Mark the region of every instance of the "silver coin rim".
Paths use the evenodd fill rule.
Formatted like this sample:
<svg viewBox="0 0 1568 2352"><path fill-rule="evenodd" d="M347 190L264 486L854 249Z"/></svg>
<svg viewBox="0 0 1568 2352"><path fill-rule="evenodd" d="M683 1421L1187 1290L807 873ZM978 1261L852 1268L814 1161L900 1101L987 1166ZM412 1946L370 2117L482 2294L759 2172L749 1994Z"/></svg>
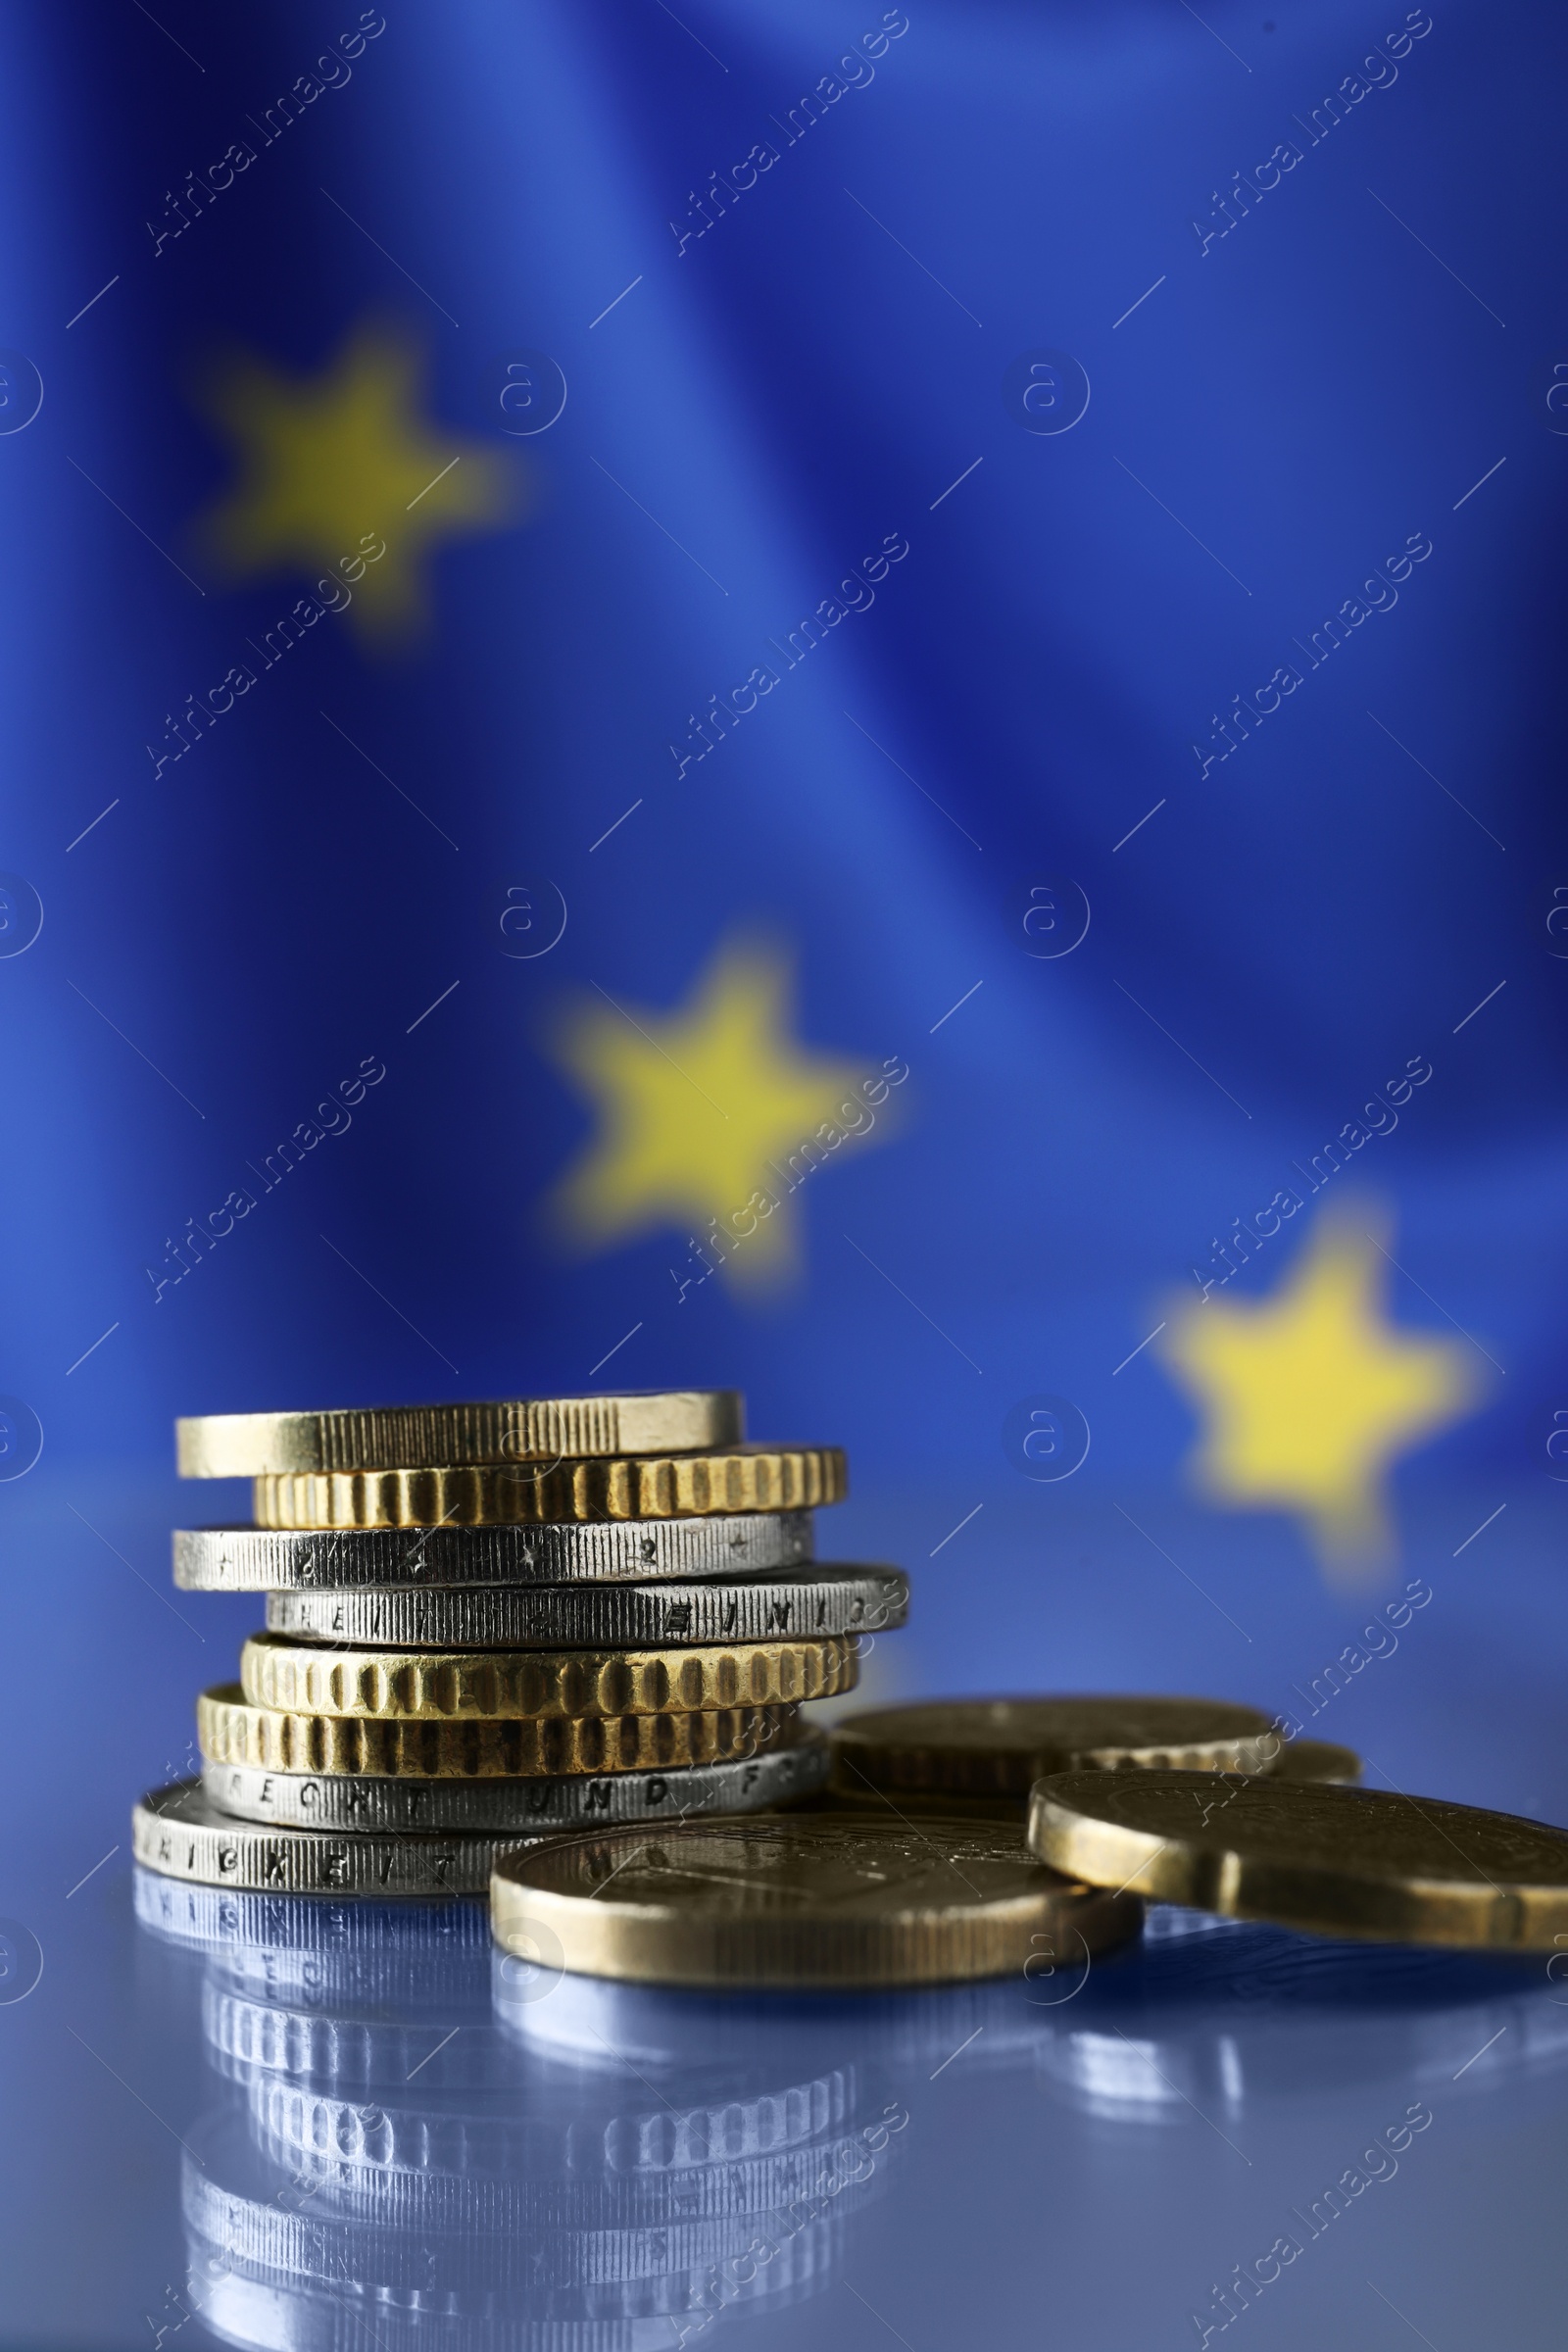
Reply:
<svg viewBox="0 0 1568 2352"><path fill-rule="evenodd" d="M838 1637L899 1630L907 1620L908 1583L901 1570L879 1563L821 1563L799 1575L776 1572L594 1585L393 1587L274 1589L267 1594L266 1631L326 1645L441 1650L575 1647L686 1647L718 1642ZM635 1594L652 1609L686 1604L696 1608L710 1595L739 1605L756 1594L770 1601L787 1594L805 1606L805 1622L785 1628L767 1624L720 1633L708 1630L651 1631L627 1622ZM487 1627L471 1642L455 1628L432 1630L416 1639L395 1627L372 1630L355 1619L418 1603L461 1620L466 1610L515 1611L515 1618L535 1617L539 1622ZM294 1610L324 1619L341 1610L349 1621L338 1626L286 1621ZM812 1621L811 1612L827 1596L827 1621ZM851 1604L858 1590L858 1614Z"/></svg>
<svg viewBox="0 0 1568 2352"><path fill-rule="evenodd" d="M713 1576L800 1572L814 1564L814 1513L804 1510L718 1514L712 1517L421 1529L270 1530L245 1525L175 1530L172 1539L173 1582L181 1590L221 1592L410 1590L697 1580Z"/></svg>
<svg viewBox="0 0 1568 2352"><path fill-rule="evenodd" d="M539 1842L537 1836L502 1833L327 1832L290 1826L269 1827L234 1816L214 1804L199 1780L185 1780L146 1793L133 1808L133 1857L144 1869L178 1882L246 1892L302 1895L370 1896L393 1900L406 1896L455 1895L484 1891L497 1850L511 1844ZM309 1860L331 1850L335 1859L345 1857L355 1866L348 1879L308 1886L263 1875L268 1845ZM414 1865L439 1848L449 1866L446 1876L425 1879L417 1867L407 1868L398 1885L376 1883L368 1868L390 1848ZM191 1840L187 1866L170 1869L142 1849L164 1826ZM235 1854L235 1867L223 1870L220 1858L225 1849Z"/></svg>
<svg viewBox="0 0 1568 2352"><path fill-rule="evenodd" d="M229 1822L252 1831L271 1827L340 1838L368 1832L383 1837L473 1835L513 1841L601 1826L659 1823L765 1809L781 1796L812 1794L826 1783L832 1752L823 1734L806 1729L788 1744L752 1757L612 1775L545 1776L482 1782L390 1781L371 1776L283 1774L257 1766L205 1762L201 1784L209 1802ZM316 1786L335 1797L350 1793L368 1806L368 1816L328 1828L311 1822L303 1810L283 1814L251 1810L259 1800L243 1786L235 1797L233 1777L281 1790L285 1801L301 1807L305 1788ZM422 1791L437 1812L418 1831L373 1818L377 1798L393 1800L410 1786ZM626 1803L633 1788L655 1782L671 1786L678 1796L696 1796L689 1812L633 1810ZM520 1810L491 1826L461 1814L480 1804L493 1790L503 1817L508 1799ZM527 1799L545 1789L572 1810L526 1812ZM724 1802L727 1776L755 1775L750 1789L738 1792L739 1801ZM213 1785L221 1778L231 1784L223 1795ZM589 1791L609 1790L589 1806Z"/></svg>

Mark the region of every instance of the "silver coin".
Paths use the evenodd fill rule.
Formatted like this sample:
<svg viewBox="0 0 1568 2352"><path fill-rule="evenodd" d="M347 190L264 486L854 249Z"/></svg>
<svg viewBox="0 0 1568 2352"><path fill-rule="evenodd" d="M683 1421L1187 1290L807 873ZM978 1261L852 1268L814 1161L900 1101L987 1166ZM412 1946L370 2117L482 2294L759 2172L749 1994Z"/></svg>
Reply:
<svg viewBox="0 0 1568 2352"><path fill-rule="evenodd" d="M807 1510L601 1523L290 1531L223 1527L174 1531L173 1582L187 1590L239 1591L567 1584L750 1574L802 1568L813 1558L812 1514Z"/></svg>
<svg viewBox="0 0 1568 2352"><path fill-rule="evenodd" d="M904 1625L907 1612L908 1583L900 1572L880 1568L822 1566L801 1576L729 1576L699 1582L560 1586L273 1592L267 1596L268 1631L313 1641L403 1648L629 1647L750 1642L885 1631Z"/></svg>
<svg viewBox="0 0 1568 2352"><path fill-rule="evenodd" d="M821 1734L797 1731L791 1739L748 1758L657 1771L487 1780L283 1774L253 1767L207 1762L202 1780L208 1797L223 1816L326 1832L451 1833L517 1838L544 1833L638 1821L676 1822L699 1815L758 1810L822 1788L831 1754Z"/></svg>
<svg viewBox="0 0 1568 2352"><path fill-rule="evenodd" d="M132 1810L133 1851L136 1862L168 1876L210 1886L260 1891L415 1896L484 1892L488 1886L494 1855L502 1844L521 1842L515 1835L459 1836L360 1832L350 1835L302 1828L263 1829L221 1811L196 1781L186 1781L150 1793Z"/></svg>

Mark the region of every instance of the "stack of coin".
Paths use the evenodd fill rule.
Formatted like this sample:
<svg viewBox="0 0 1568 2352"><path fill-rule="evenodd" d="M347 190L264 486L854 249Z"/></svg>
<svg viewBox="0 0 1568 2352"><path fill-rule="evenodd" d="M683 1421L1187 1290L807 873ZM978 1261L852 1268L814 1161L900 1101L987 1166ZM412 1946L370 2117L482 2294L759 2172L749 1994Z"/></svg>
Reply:
<svg viewBox="0 0 1568 2352"><path fill-rule="evenodd" d="M387 1893L483 1892L497 1848L574 1829L753 1811L815 1790L827 1777L827 1744L801 1721L802 1704L855 1688L858 1635L904 1622L907 1584L891 1568L814 1565L813 1509L845 1494L845 1457L836 1447L746 1446L737 1393L700 1392L190 1419L176 1425L181 1475L253 1478L255 1526L176 1533L173 1577L184 1590L267 1592L267 1628L244 1644L240 1682L206 1692L197 1704L203 1778L152 1793L135 1811L136 1858L167 1875L241 1888Z"/></svg>

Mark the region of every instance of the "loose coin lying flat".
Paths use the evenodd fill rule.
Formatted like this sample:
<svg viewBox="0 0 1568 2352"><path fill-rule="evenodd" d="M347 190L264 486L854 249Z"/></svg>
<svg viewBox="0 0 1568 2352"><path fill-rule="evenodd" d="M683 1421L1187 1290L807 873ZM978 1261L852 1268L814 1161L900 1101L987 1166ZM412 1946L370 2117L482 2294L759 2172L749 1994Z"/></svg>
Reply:
<svg viewBox="0 0 1568 2352"><path fill-rule="evenodd" d="M317 1528L514 1524L690 1517L738 1512L801 1510L842 1499L848 1489L845 1456L835 1447L748 1447L707 1453L567 1460L536 1468L485 1465L269 1475L254 1480L254 1515L260 1526L271 1528Z"/></svg>
<svg viewBox="0 0 1568 2352"><path fill-rule="evenodd" d="M665 1649L431 1651L318 1646L265 1633L245 1642L240 1662L243 1695L253 1705L291 1713L382 1720L612 1718L669 1712L694 1715L740 1707L773 1706L840 1693L856 1687L859 1665L853 1636Z"/></svg>
<svg viewBox="0 0 1568 2352"><path fill-rule="evenodd" d="M203 1478L400 1467L415 1468L696 1450L739 1445L744 1435L743 1402L737 1391L634 1394L288 1413L255 1413L191 1417L176 1420L177 1468L182 1477Z"/></svg>
<svg viewBox="0 0 1568 2352"><path fill-rule="evenodd" d="M435 1649L623 1647L762 1642L792 1636L827 1638L902 1627L907 1614L907 1581L896 1571L824 1566L802 1578L755 1577L645 1585L270 1592L267 1604L268 1631L306 1641Z"/></svg>
<svg viewBox="0 0 1568 2352"><path fill-rule="evenodd" d="M202 1694L197 1701L198 1740L204 1759L292 1773L460 1780L616 1773L759 1756L796 1720L794 1708L742 1707L707 1713L518 1720L368 1720L273 1710L245 1702L239 1686L227 1685Z"/></svg>
<svg viewBox="0 0 1568 2352"><path fill-rule="evenodd" d="M623 1822L676 1823L695 1816L756 1810L815 1791L826 1776L829 1748L820 1734L793 1729L753 1757L655 1771L637 1770L604 1775L472 1781L286 1773L246 1765L210 1762L204 1767L203 1785L215 1804L247 1820L327 1829L523 1835Z"/></svg>
<svg viewBox="0 0 1568 2352"><path fill-rule="evenodd" d="M1296 1783L1355 1785L1361 1780L1362 1760L1358 1753L1348 1746L1322 1741L1297 1740L1285 1742L1267 1777L1278 1781Z"/></svg>
<svg viewBox="0 0 1568 2352"><path fill-rule="evenodd" d="M225 1816L204 1792L200 1783L188 1780L150 1793L132 1811L134 1860L165 1875L210 1886L256 1891L403 1895L473 1893L485 1889L496 1853L507 1845L503 1838L355 1834L347 1837L309 1829L263 1830Z"/></svg>
<svg viewBox="0 0 1568 2352"><path fill-rule="evenodd" d="M1049 1773L1077 1769L1175 1768L1256 1771L1266 1768L1283 1744L1269 1718L1250 1706L1186 1697L1075 1695L938 1701L869 1711L846 1718L834 1728L834 1783L838 1787L1026 1797L1034 1781Z"/></svg>
<svg viewBox="0 0 1568 2352"><path fill-rule="evenodd" d="M799 1569L813 1558L812 1519L808 1511L729 1513L692 1519L419 1528L360 1528L318 1530L212 1528L176 1532L173 1539L173 1582L183 1589L221 1591L340 1590L541 1585L737 1575Z"/></svg>
<svg viewBox="0 0 1568 2352"><path fill-rule="evenodd" d="M916 1825L807 1814L568 1838L499 1857L491 1888L492 1929L504 1948L531 1957L548 1950L571 1973L735 1988L914 1984L1018 1972L1048 1944L1064 1964L1109 1948L1137 1932L1142 1908L1127 1895L1092 1893L1034 1863L1019 1835L1003 1825L961 1825L933 1819Z"/></svg>
<svg viewBox="0 0 1568 2352"><path fill-rule="evenodd" d="M1266 1920L1324 1936L1473 1947L1546 1948L1568 1934L1568 1832L1530 1820L1397 1792L1185 1772L1104 1775L1077 1772L1045 1779L1032 1793L1028 1841L1043 1859L1093 1884L1134 1887L1141 1894L1237 1917Z"/></svg>

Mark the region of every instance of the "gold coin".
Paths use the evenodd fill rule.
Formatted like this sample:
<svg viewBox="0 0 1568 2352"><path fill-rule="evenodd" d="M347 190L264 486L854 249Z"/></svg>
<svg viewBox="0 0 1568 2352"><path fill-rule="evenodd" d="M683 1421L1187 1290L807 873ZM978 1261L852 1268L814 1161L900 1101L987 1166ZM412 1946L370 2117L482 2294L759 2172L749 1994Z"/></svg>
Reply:
<svg viewBox="0 0 1568 2352"><path fill-rule="evenodd" d="M899 1816L917 1818L935 1814L962 1820L982 1819L1025 1821L1028 1813L1028 1794L974 1795L903 1788L891 1791L858 1780L852 1769L841 1783L801 1801L812 1810L893 1811ZM1280 1742L1280 1753L1266 1774L1273 1779L1298 1783L1353 1785L1360 1780L1361 1758L1354 1750L1335 1743L1300 1740Z"/></svg>
<svg viewBox="0 0 1568 2352"><path fill-rule="evenodd" d="M1084 1880L1236 1917L1262 1919L1324 1936L1473 1947L1546 1948L1568 1934L1568 1833L1531 1820L1392 1791L1183 1772L1100 1775L1078 1772L1047 1778L1033 1790L1028 1835L1033 1849L1052 1864Z"/></svg>
<svg viewBox="0 0 1568 2352"><path fill-rule="evenodd" d="M833 1728L835 1787L1026 1797L1034 1781L1050 1773L1078 1769L1174 1768L1256 1771L1266 1769L1283 1744L1269 1718L1255 1708L1225 1702L1181 1697L1074 1695L936 1701L870 1711L846 1718Z"/></svg>
<svg viewBox="0 0 1568 2352"><path fill-rule="evenodd" d="M252 1705L299 1714L380 1720L610 1718L662 1713L700 1714L741 1707L777 1706L853 1690L859 1675L856 1636L842 1636L671 1649L494 1650L451 1651L329 1646L264 1633L248 1639L241 1654L241 1680L245 1697Z"/></svg>
<svg viewBox="0 0 1568 2352"><path fill-rule="evenodd" d="M653 1832L637 1829L553 1840L549 1847L500 1854L491 1885L491 1928L502 1945L521 1952L554 1951L569 1972L648 1982L729 1987L897 1986L1080 1966L1138 1932L1142 1906L1124 1894L1094 1893L1035 1862L1014 1827L931 1819L912 1826L832 1815L781 1814Z"/></svg>
<svg viewBox="0 0 1568 2352"><path fill-rule="evenodd" d="M271 1710L247 1703L237 1684L203 1692L197 1702L198 1740L204 1758L216 1763L256 1766L272 1772L408 1778L477 1779L568 1775L600 1776L756 1756L790 1735L796 1709L743 1707L710 1713L523 1721L475 1719L372 1721Z"/></svg>
<svg viewBox="0 0 1568 2352"><path fill-rule="evenodd" d="M250 1413L180 1418L175 1423L177 1467L182 1477L206 1478L398 1467L416 1468L690 1451L736 1446L744 1439L744 1403L738 1391L613 1394L584 1396L286 1413Z"/></svg>
<svg viewBox="0 0 1568 2352"><path fill-rule="evenodd" d="M654 1519L802 1509L842 1499L848 1489L843 1450L831 1447L739 1447L715 1452L635 1457L572 1459L538 1468L485 1465L258 1475L254 1482L254 1516L261 1527L284 1529L508 1524Z"/></svg>
<svg viewBox="0 0 1568 2352"><path fill-rule="evenodd" d="M1298 1739L1285 1743L1269 1774L1271 1779L1293 1783L1355 1785L1361 1778L1362 1759L1354 1749L1339 1744Z"/></svg>

